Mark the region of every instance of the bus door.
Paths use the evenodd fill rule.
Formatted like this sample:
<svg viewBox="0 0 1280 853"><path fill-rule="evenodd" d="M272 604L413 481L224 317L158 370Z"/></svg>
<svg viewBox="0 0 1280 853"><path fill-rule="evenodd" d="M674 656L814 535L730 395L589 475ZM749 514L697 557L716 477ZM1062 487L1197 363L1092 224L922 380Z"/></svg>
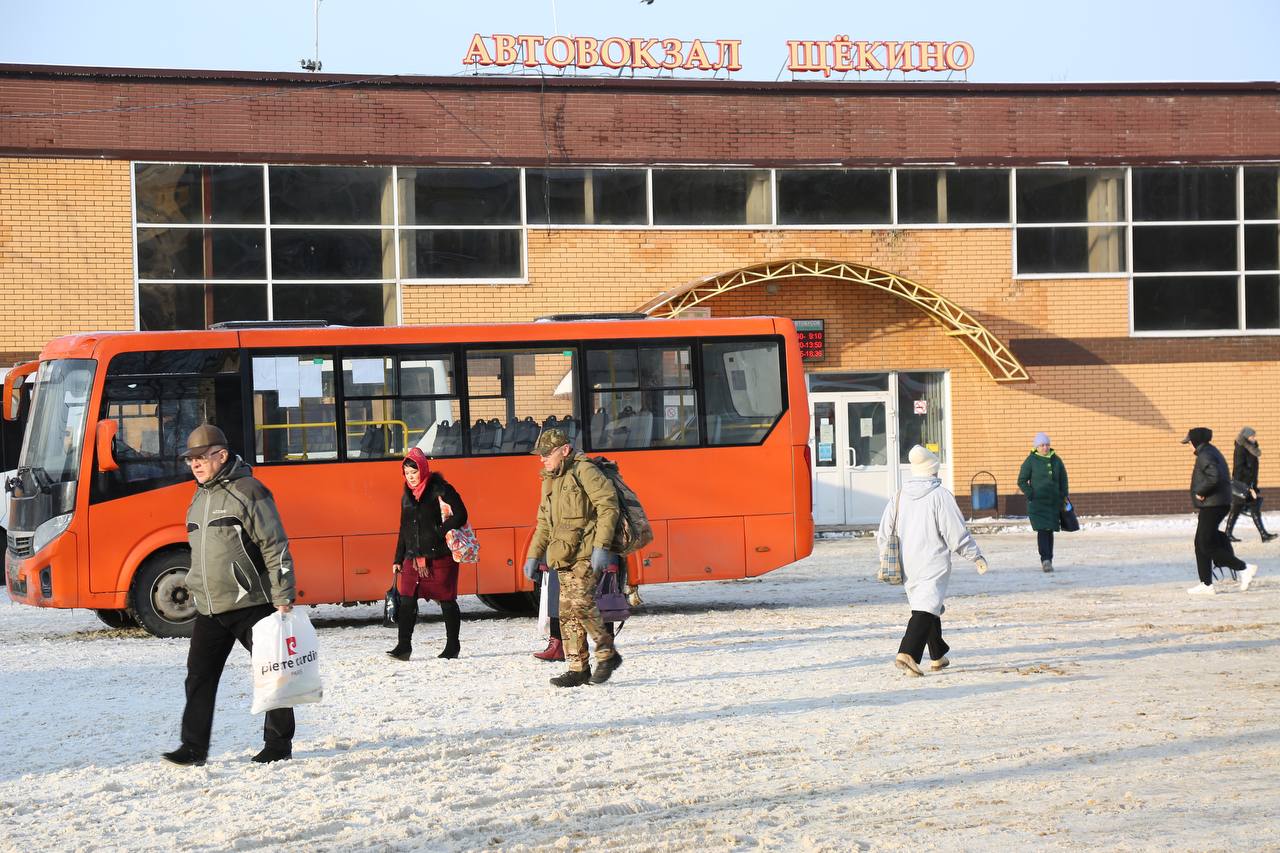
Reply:
<svg viewBox="0 0 1280 853"><path fill-rule="evenodd" d="M812 426L811 447L814 470L814 523L820 525L878 524L885 505L897 488L898 467L895 463L898 457L896 426L897 420L893 397L886 391L860 391L856 392L811 392Z"/></svg>

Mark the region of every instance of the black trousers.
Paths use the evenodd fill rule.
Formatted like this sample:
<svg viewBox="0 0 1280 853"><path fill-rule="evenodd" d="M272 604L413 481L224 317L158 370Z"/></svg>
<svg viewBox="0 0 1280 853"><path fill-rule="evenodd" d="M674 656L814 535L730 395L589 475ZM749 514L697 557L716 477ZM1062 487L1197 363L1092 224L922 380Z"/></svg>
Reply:
<svg viewBox="0 0 1280 853"><path fill-rule="evenodd" d="M1041 530L1037 532L1037 542L1039 554L1041 560L1053 560L1053 555L1054 535L1053 531Z"/></svg>
<svg viewBox="0 0 1280 853"><path fill-rule="evenodd" d="M265 604L209 616L196 614L187 661L186 702L182 720L181 743L204 756L208 753L218 683L229 654L237 641L248 650L252 651L252 629L254 624L275 611L275 606ZM295 730L295 719L292 707L266 711L264 725L264 739L266 746L289 751Z"/></svg>
<svg viewBox="0 0 1280 853"><path fill-rule="evenodd" d="M1242 571L1245 567L1245 563L1235 556L1231 544L1218 528L1229 511L1229 505L1203 507L1199 508L1194 544L1199 579L1202 584L1211 585L1213 581L1212 569L1214 564L1237 571Z"/></svg>
<svg viewBox="0 0 1280 853"><path fill-rule="evenodd" d="M903 639L900 644L899 653L909 654L917 664L921 661L926 644L932 661L938 661L947 654L950 647L942 638L940 617L929 612L912 610Z"/></svg>

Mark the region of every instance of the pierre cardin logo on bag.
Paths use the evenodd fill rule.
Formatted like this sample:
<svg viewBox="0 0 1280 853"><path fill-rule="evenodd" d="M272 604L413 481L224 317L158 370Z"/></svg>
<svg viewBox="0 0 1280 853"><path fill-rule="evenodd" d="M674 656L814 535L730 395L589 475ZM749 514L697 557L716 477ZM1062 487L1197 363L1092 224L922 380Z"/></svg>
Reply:
<svg viewBox="0 0 1280 853"><path fill-rule="evenodd" d="M290 636L285 639L285 645L287 654L290 656L296 655L296 637Z"/></svg>

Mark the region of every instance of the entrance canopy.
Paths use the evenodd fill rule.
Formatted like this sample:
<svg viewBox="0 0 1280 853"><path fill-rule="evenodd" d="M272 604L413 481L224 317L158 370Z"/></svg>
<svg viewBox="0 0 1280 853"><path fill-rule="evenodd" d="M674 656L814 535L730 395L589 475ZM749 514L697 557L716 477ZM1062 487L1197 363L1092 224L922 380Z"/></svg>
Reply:
<svg viewBox="0 0 1280 853"><path fill-rule="evenodd" d="M913 305L943 326L947 334L958 338L996 382L1017 382L1030 380L1026 370L1005 344L962 308L929 288L891 273L861 265L818 259L793 259L760 264L695 280L661 294L640 307L639 311L657 316L674 317L723 293L745 286L789 279L812 278L834 279L871 287L888 293Z"/></svg>

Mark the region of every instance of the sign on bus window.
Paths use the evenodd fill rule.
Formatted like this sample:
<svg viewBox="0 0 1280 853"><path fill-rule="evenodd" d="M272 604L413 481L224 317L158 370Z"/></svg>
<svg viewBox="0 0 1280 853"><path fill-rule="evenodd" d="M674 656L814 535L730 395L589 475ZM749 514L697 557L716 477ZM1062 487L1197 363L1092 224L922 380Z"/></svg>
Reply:
<svg viewBox="0 0 1280 853"><path fill-rule="evenodd" d="M256 462L260 463L292 461L331 461L337 459L338 446L332 357L325 353L273 356L254 356L252 360L253 401Z"/></svg>

